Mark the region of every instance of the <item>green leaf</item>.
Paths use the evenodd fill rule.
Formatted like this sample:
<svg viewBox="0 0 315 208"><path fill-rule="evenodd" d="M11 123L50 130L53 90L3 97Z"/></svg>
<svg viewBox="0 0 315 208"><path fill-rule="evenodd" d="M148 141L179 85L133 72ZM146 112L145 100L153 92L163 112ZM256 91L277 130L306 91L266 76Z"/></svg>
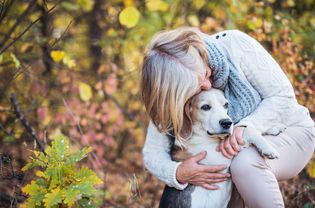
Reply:
<svg viewBox="0 0 315 208"><path fill-rule="evenodd" d="M50 189L58 186L62 186L63 185L65 181L64 180L64 172L65 174L64 167L62 165L58 165L54 166L52 165L48 167L45 172L49 179L51 180L50 185Z"/></svg>
<svg viewBox="0 0 315 208"><path fill-rule="evenodd" d="M49 208L58 204L62 202L63 191L58 187L54 189L51 192L46 194L44 200L43 200L45 204L46 207Z"/></svg>
<svg viewBox="0 0 315 208"><path fill-rule="evenodd" d="M20 66L20 62L17 58L13 53L10 53L10 55L12 59L12 60L14 63L16 68L19 68Z"/></svg>
<svg viewBox="0 0 315 208"><path fill-rule="evenodd" d="M85 12L88 12L92 10L93 9L94 1L92 0L77 0L78 3Z"/></svg>
<svg viewBox="0 0 315 208"><path fill-rule="evenodd" d="M84 198L78 201L79 208L95 208L97 207L93 204L91 199L88 199Z"/></svg>
<svg viewBox="0 0 315 208"><path fill-rule="evenodd" d="M42 186L41 183L37 183L37 181L32 181L31 184L29 184L22 188L22 191L30 196L27 201L29 205L35 207L36 205L40 205L42 200L44 199L46 190L45 187Z"/></svg>
<svg viewBox="0 0 315 208"><path fill-rule="evenodd" d="M71 185L67 187L64 192L64 203L65 203L70 207L72 207L76 201L77 200L81 199L82 195L80 191L75 187L77 185Z"/></svg>
<svg viewBox="0 0 315 208"><path fill-rule="evenodd" d="M93 185L101 184L102 182L102 180L91 170L86 167L81 167L83 168L80 168L77 172L74 177L75 177L77 181L88 181Z"/></svg>
<svg viewBox="0 0 315 208"><path fill-rule="evenodd" d="M75 11L79 9L79 6L75 4L68 2L61 2L61 6L67 10L71 11Z"/></svg>
<svg viewBox="0 0 315 208"><path fill-rule="evenodd" d="M164 11L168 10L169 6L167 3L161 0L147 0L146 3L146 5L149 11Z"/></svg>
<svg viewBox="0 0 315 208"><path fill-rule="evenodd" d="M92 196L96 191L97 190L93 187L93 183L90 181L85 181L87 180L83 181L73 186L74 189L79 191L83 196Z"/></svg>
<svg viewBox="0 0 315 208"><path fill-rule="evenodd" d="M87 156L88 153L92 151L92 148L90 147L86 147L84 148L78 152L68 157L66 161L66 165L73 165L80 161Z"/></svg>
<svg viewBox="0 0 315 208"><path fill-rule="evenodd" d="M68 140L64 135L60 134L56 135L55 134L55 138L53 142L52 143L51 149L50 156L58 162L58 163L64 161L68 155L69 153L69 144Z"/></svg>

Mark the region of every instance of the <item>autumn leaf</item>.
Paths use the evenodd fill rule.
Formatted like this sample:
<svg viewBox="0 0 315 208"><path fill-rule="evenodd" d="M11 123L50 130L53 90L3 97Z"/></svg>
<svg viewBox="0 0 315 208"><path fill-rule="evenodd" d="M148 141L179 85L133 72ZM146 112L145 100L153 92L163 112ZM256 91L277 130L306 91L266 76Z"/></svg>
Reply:
<svg viewBox="0 0 315 208"><path fill-rule="evenodd" d="M17 58L13 53L10 53L10 55L14 64L15 64L15 67L18 68L20 67L20 62Z"/></svg>
<svg viewBox="0 0 315 208"><path fill-rule="evenodd" d="M59 187L56 188L51 191L51 192L46 194L44 200L43 200L45 204L45 207L49 208L54 206L55 205L56 205L61 202L62 202L62 198L63 194Z"/></svg>
<svg viewBox="0 0 315 208"><path fill-rule="evenodd" d="M121 11L119 15L119 19L120 23L128 28L134 27L138 22L140 17L140 13L136 8L132 6L128 6Z"/></svg>
<svg viewBox="0 0 315 208"><path fill-rule="evenodd" d="M70 68L72 68L76 65L75 60L74 60L67 56L65 56L62 61L63 61L63 65L64 64Z"/></svg>
<svg viewBox="0 0 315 208"><path fill-rule="evenodd" d="M166 11L169 7L169 5L165 2L161 0L150 0L146 1L146 4L147 8L151 11Z"/></svg>
<svg viewBox="0 0 315 208"><path fill-rule="evenodd" d="M315 160L313 160L308 164L307 168L307 172L309 175L310 176L314 178L315 178Z"/></svg>
<svg viewBox="0 0 315 208"><path fill-rule="evenodd" d="M82 100L87 102L88 101L92 98L93 94L91 87L88 84L81 82L79 84L79 93L80 97Z"/></svg>
<svg viewBox="0 0 315 208"><path fill-rule="evenodd" d="M57 50L55 51L51 51L50 56L51 54L52 59L56 62L60 62L64 57L65 55L64 51Z"/></svg>

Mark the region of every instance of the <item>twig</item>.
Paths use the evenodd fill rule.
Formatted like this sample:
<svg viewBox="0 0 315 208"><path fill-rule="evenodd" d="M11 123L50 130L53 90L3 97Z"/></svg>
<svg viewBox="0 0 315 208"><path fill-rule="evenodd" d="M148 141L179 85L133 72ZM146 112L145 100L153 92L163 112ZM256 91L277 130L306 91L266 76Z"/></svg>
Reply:
<svg viewBox="0 0 315 208"><path fill-rule="evenodd" d="M6 41L10 38L11 34L14 32L17 27L25 18L28 14L33 8L35 4L36 1L34 0L30 2L28 6L25 10L17 19L14 24L10 29L6 35L3 39L0 44L0 48L1 48L5 45Z"/></svg>
<svg viewBox="0 0 315 208"><path fill-rule="evenodd" d="M17 40L21 38L31 27L39 21L42 17L37 18L34 22L33 22L29 25L28 26L25 30L21 33L12 41L5 47L0 51L0 55L1 54L14 44ZM56 8L56 7L59 3L60 1L56 3L51 9L46 12L49 13Z"/></svg>
<svg viewBox="0 0 315 208"><path fill-rule="evenodd" d="M41 142L40 141L37 135L33 129L30 125L29 123L21 112L20 109L19 105L16 99L15 94L11 94L10 100L14 108L15 112L15 113L17 117L21 122L28 133L32 136L36 143L39 147L40 151L41 151L46 155L45 149Z"/></svg>
<svg viewBox="0 0 315 208"><path fill-rule="evenodd" d="M9 3L8 3L5 1L2 2L0 14L0 25L1 25L4 18L10 9L10 8L14 2L16 0L8 0Z"/></svg>
<svg viewBox="0 0 315 208"><path fill-rule="evenodd" d="M53 42L49 47L52 48L61 40L68 31L70 27L73 22L73 20L71 20L64 31L63 32L60 37Z"/></svg>
<svg viewBox="0 0 315 208"><path fill-rule="evenodd" d="M12 138L14 138L12 134L5 129L1 123L0 124L0 129L8 136Z"/></svg>

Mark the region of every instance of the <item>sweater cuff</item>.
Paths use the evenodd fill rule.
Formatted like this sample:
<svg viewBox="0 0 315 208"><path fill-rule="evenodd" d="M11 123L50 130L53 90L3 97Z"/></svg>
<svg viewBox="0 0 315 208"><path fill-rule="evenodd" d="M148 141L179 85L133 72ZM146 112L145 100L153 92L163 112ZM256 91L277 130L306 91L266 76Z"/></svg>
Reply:
<svg viewBox="0 0 315 208"><path fill-rule="evenodd" d="M172 181L170 182L172 182L171 186L179 190L182 190L186 188L188 184L189 183L182 184L177 181L176 177L176 173L178 166L183 162L180 162L176 163L176 165L172 167L172 171L171 169L169 173L170 175L171 173L170 178L172 178Z"/></svg>

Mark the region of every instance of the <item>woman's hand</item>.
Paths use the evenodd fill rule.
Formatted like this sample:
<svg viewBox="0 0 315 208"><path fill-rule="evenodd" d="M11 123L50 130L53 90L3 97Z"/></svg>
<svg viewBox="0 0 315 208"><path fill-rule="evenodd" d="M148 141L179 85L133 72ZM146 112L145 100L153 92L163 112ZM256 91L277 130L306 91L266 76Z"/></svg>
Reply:
<svg viewBox="0 0 315 208"><path fill-rule="evenodd" d="M221 182L225 181L229 179L230 175L229 173L218 173L226 168L227 167L224 165L210 166L202 165L198 164L198 162L206 157L206 151L204 151L182 162L178 167L176 172L176 176L177 180L181 183L189 183L194 185L201 186L206 189L213 190L220 188L216 185L212 185L215 183Z"/></svg>
<svg viewBox="0 0 315 208"><path fill-rule="evenodd" d="M241 150L240 145L246 144L242 138L243 132L246 127L237 127L233 129L233 134L227 138L221 141L217 148L217 151L219 151L226 157L230 159L231 159L236 155L237 155L240 150Z"/></svg>

